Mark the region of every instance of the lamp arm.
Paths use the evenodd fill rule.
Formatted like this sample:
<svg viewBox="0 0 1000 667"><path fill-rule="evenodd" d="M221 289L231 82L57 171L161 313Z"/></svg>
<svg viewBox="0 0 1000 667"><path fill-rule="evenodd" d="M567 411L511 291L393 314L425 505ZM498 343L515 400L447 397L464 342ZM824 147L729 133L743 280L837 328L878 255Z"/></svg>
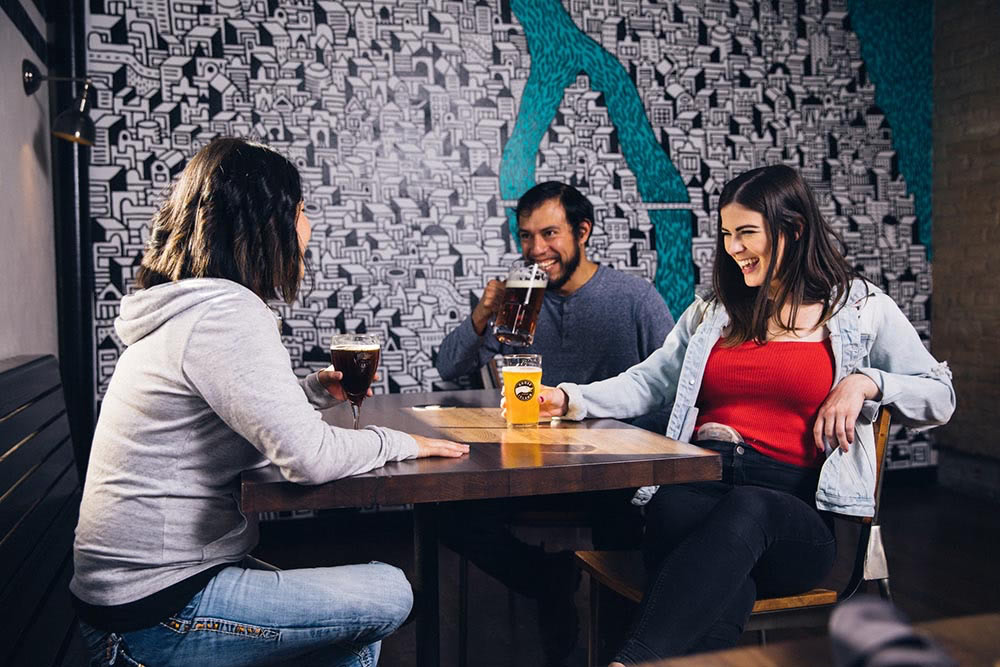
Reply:
<svg viewBox="0 0 1000 667"><path fill-rule="evenodd" d="M52 133L59 138L72 142L89 146L93 145L95 138L94 124L87 114L87 108L89 103L90 91L94 87L91 77L72 77L43 75L37 66L32 62L26 59L22 61L22 84L25 94L30 96L40 89L42 81L71 82L84 82L83 90L77 99L76 108L69 109L59 114L52 123Z"/></svg>
<svg viewBox="0 0 1000 667"><path fill-rule="evenodd" d="M25 94L30 95L34 93L40 88L42 81L83 82L88 86L92 86L94 82L88 77L71 77L43 75L34 63L26 59L22 61L22 83Z"/></svg>
<svg viewBox="0 0 1000 667"><path fill-rule="evenodd" d="M75 82L84 82L92 85L93 81L88 77L73 77L51 76L43 76L39 79L42 81L52 81Z"/></svg>

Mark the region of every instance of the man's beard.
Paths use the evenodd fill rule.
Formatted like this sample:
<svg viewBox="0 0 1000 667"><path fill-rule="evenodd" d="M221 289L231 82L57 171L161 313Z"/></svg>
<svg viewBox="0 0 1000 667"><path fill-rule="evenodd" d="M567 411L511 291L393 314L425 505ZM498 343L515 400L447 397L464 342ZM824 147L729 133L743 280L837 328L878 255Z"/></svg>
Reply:
<svg viewBox="0 0 1000 667"><path fill-rule="evenodd" d="M555 279L550 279L547 288L559 290L565 285L575 272L579 266L582 254L579 245L574 245L575 253L571 256L563 267L563 271L559 277ZM560 265L562 261L560 257Z"/></svg>

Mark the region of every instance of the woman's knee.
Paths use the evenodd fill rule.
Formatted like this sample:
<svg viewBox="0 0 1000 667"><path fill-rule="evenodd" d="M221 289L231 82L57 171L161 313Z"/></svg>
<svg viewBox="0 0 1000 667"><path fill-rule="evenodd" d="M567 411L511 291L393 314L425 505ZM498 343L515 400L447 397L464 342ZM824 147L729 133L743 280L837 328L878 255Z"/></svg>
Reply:
<svg viewBox="0 0 1000 667"><path fill-rule="evenodd" d="M391 633L399 627L409 615L413 605L413 595L412 588L404 573L398 568L384 563L374 562L367 566L371 568L373 585L371 590L372 598L372 615L380 620L379 624L383 627L385 634Z"/></svg>

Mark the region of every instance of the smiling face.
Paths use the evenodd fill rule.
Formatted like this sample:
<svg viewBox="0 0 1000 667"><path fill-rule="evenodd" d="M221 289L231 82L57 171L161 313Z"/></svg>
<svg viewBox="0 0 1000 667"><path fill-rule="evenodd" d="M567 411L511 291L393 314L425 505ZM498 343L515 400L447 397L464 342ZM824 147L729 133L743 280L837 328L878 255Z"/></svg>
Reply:
<svg viewBox="0 0 1000 667"><path fill-rule="evenodd" d="M580 267L583 249L590 232L590 221L581 222L581 233L577 235L568 221L562 205L558 199L551 199L544 202L528 215L518 220L518 232L524 258L528 261L539 264L549 277L549 288L559 290L570 280Z"/></svg>
<svg viewBox="0 0 1000 667"><path fill-rule="evenodd" d="M750 287L760 287L764 283L773 248L768 232L767 223L761 214L734 202L721 208L721 229L725 250L740 268L746 285ZM776 251L776 268L780 266L784 248L784 238L779 235ZM770 287L775 288L777 282L774 278Z"/></svg>

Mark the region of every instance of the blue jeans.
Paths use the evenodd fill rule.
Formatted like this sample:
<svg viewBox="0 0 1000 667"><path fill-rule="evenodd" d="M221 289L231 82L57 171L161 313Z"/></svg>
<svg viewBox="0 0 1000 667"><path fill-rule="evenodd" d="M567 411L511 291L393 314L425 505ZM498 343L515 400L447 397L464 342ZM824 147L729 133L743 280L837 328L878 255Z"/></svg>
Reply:
<svg viewBox="0 0 1000 667"><path fill-rule="evenodd" d="M412 606L412 590L402 571L383 563L278 571L250 558L239 565L221 570L182 610L153 627L131 632L111 633L79 623L91 658L90 667L170 666L211 665L215 667L262 665L345 667L369 667L377 664L381 640L401 626Z"/></svg>
<svg viewBox="0 0 1000 667"><path fill-rule="evenodd" d="M636 623L616 659L626 665L686 654L735 646L757 598L801 593L816 586L830 571L837 551L831 521L816 510L814 498L818 480L818 469L806 469L773 460L748 446L726 442L703 441L696 444L722 454L722 481L662 486L646 507L644 552L649 578Z"/></svg>

